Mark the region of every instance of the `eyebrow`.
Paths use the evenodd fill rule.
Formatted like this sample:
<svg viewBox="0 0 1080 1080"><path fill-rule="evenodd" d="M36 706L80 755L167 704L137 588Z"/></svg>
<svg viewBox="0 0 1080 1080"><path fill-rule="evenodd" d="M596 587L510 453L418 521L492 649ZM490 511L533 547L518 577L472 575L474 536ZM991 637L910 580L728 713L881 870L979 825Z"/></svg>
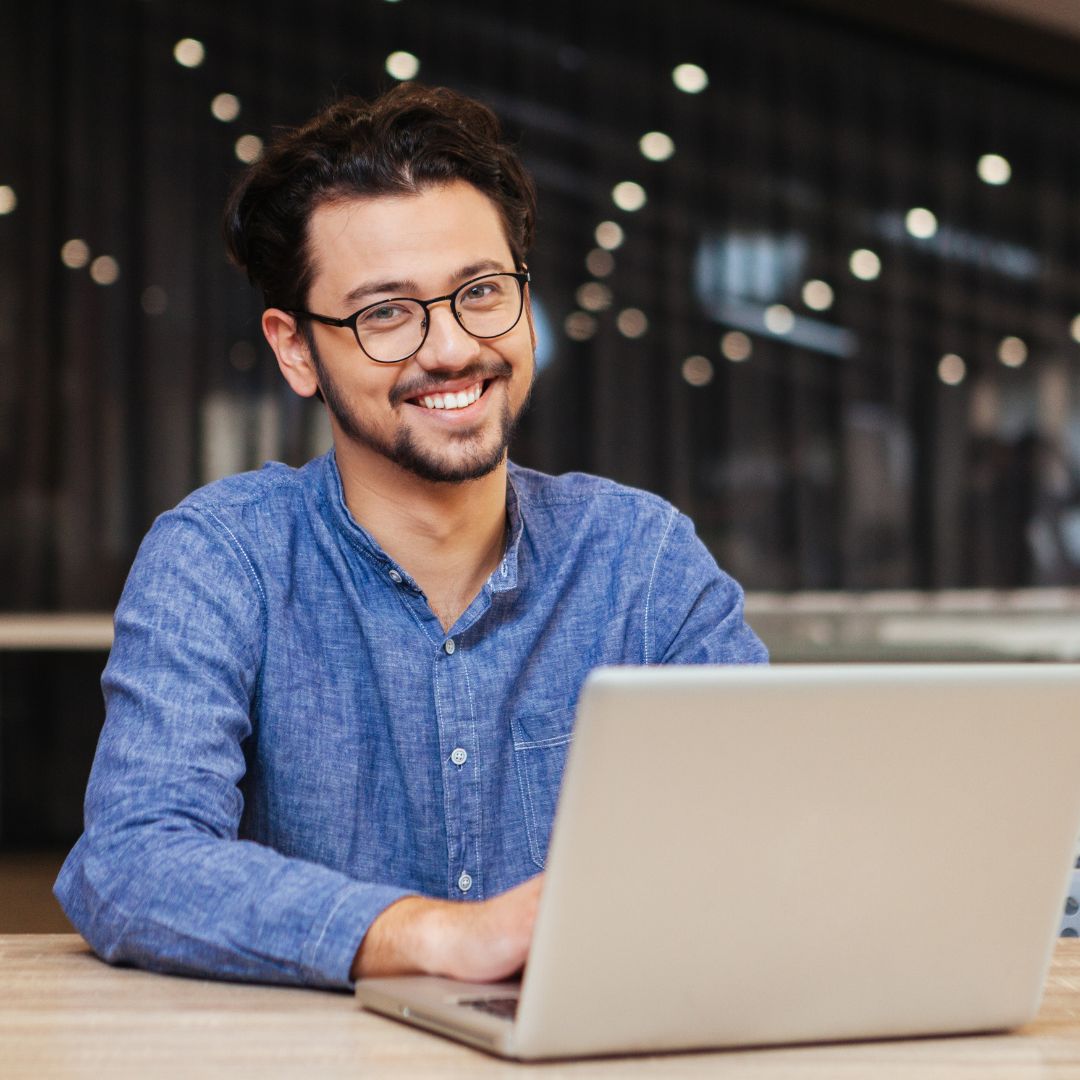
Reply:
<svg viewBox="0 0 1080 1080"><path fill-rule="evenodd" d="M398 297L413 297L420 289L415 279L398 279L380 280L376 279L359 284L348 292L341 301L344 306L360 304L368 297L383 299ZM452 279L462 283L482 274L493 272L507 272L502 261L489 258L465 265L452 275Z"/></svg>

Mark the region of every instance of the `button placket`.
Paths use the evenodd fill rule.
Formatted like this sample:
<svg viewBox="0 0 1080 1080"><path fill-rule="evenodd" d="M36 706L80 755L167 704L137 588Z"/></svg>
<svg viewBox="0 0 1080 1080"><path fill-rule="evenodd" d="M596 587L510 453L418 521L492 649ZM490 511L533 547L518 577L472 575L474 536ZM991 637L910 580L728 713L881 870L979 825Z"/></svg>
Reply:
<svg viewBox="0 0 1080 1080"><path fill-rule="evenodd" d="M460 899L483 899L482 878L480 874L480 827L477 800L479 778L475 771L479 758L473 758L476 719L465 652L454 637L447 636L437 642L434 658L437 710L442 748L441 766L446 795L448 895Z"/></svg>

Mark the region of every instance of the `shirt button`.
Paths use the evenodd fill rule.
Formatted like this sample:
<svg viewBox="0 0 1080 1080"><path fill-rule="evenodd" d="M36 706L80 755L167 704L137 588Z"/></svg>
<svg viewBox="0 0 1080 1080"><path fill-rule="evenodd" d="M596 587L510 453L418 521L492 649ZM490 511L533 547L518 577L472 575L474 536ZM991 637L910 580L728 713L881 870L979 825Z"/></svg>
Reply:
<svg viewBox="0 0 1080 1080"><path fill-rule="evenodd" d="M464 893L469 891L472 885L472 877L466 872L462 872L457 883L460 891Z"/></svg>
<svg viewBox="0 0 1080 1080"><path fill-rule="evenodd" d="M457 766L461 766L467 761L468 755L465 749L458 747L453 750L450 756L452 762Z"/></svg>
<svg viewBox="0 0 1080 1080"><path fill-rule="evenodd" d="M393 569L389 571L389 576L392 581L398 584L402 583L402 577L400 573Z"/></svg>
<svg viewBox="0 0 1080 1080"><path fill-rule="evenodd" d="M444 648L446 655L453 655L456 649L454 639L450 638L445 641Z"/></svg>

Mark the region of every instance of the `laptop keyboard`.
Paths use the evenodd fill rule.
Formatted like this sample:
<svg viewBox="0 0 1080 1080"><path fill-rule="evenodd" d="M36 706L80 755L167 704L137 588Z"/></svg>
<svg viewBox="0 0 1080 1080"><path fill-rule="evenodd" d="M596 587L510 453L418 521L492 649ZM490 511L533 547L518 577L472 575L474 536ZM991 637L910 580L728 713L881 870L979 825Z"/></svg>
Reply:
<svg viewBox="0 0 1080 1080"><path fill-rule="evenodd" d="M489 998L465 999L458 1002L460 1004L494 1016L513 1021L516 1015L518 997L487 997Z"/></svg>

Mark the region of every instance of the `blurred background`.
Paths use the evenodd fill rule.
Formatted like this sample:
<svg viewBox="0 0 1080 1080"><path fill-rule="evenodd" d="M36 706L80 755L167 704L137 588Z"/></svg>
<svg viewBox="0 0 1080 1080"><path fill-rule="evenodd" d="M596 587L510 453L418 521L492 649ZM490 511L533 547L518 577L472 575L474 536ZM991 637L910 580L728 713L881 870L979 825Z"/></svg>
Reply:
<svg viewBox="0 0 1080 1080"><path fill-rule="evenodd" d="M110 640L109 615L149 522L199 484L276 458L297 465L330 446L320 407L290 395L259 332L260 299L223 257L218 221L227 190L278 125L295 125L344 92L371 96L403 79L451 85L497 110L539 184L539 241L530 259L540 338L537 392L513 453L519 463L554 472L583 468L661 493L690 515L720 563L747 587L749 616L778 659L1080 659L1080 30L1080 6L1071 0L911 0L900 6L844 0L549 0L540 6L473 0L264 0L260 4L154 0L41 0L0 6L0 931L65 924L44 898L60 853L80 831L82 791L103 713L97 683Z"/></svg>

